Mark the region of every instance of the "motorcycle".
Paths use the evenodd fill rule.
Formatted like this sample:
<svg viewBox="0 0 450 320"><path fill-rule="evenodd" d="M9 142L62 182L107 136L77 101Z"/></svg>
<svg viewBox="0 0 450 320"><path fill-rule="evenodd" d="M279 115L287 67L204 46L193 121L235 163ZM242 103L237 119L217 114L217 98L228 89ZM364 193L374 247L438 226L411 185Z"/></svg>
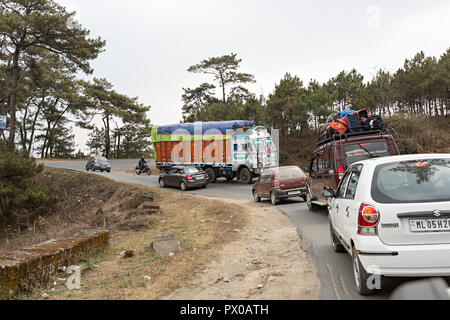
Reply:
<svg viewBox="0 0 450 320"><path fill-rule="evenodd" d="M152 175L152 171L148 164L146 164L141 168L138 167L140 166L136 166L135 170L137 175L146 174L148 175L146 176L150 176Z"/></svg>

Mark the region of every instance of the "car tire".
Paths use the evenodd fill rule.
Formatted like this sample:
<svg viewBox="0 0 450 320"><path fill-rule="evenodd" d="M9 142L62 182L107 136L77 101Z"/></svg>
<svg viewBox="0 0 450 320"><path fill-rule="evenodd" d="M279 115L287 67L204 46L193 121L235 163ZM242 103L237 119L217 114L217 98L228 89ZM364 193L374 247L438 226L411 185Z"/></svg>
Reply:
<svg viewBox="0 0 450 320"><path fill-rule="evenodd" d="M261 196L260 198L255 190L253 190L253 198L255 202L261 202Z"/></svg>
<svg viewBox="0 0 450 320"><path fill-rule="evenodd" d="M187 186L185 182L181 182L180 185L180 189L183 191L187 191L188 187L187 189Z"/></svg>
<svg viewBox="0 0 450 320"><path fill-rule="evenodd" d="M253 180L250 170L247 168L242 168L240 172L240 180L242 184L250 184L254 181Z"/></svg>
<svg viewBox="0 0 450 320"><path fill-rule="evenodd" d="M216 175L216 173L214 169L212 168L208 168L205 170L208 175L209 179L208 177L208 182L211 183L215 183L217 178Z"/></svg>
<svg viewBox="0 0 450 320"><path fill-rule="evenodd" d="M161 178L159 181L159 184L161 188L165 188L166 186L165 181L164 183L164 179Z"/></svg>
<svg viewBox="0 0 450 320"><path fill-rule="evenodd" d="M200 188L205 189L209 186L206 184L204 185Z"/></svg>
<svg viewBox="0 0 450 320"><path fill-rule="evenodd" d="M360 262L355 248L353 248L352 253L352 259L354 278L357 291L360 295L365 296L369 296L374 294L376 289L372 289L368 287L368 280L370 276L366 271Z"/></svg>
<svg viewBox="0 0 450 320"><path fill-rule="evenodd" d="M276 205L279 204L280 200L278 199L277 198L275 194L275 193L272 192L270 195L270 197L272 205Z"/></svg>
<svg viewBox="0 0 450 320"><path fill-rule="evenodd" d="M334 252L338 253L342 253L346 250L345 249L341 242L338 238L334 229L332 222L331 216L328 217L329 221L330 232L331 244Z"/></svg>
<svg viewBox="0 0 450 320"><path fill-rule="evenodd" d="M152 171L150 168L147 172L147 176L151 176L152 175Z"/></svg>

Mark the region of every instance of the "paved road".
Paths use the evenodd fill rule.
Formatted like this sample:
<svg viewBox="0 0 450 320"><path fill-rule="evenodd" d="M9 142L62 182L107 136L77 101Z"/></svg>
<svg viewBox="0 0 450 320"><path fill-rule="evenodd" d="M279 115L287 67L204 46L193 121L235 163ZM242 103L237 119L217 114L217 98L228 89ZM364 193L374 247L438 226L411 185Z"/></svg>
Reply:
<svg viewBox="0 0 450 320"><path fill-rule="evenodd" d="M278 205L278 209L285 213L297 227L302 239L302 245L307 252L311 261L315 264L321 284L321 299L335 300L358 299L387 299L394 288L407 280L391 280L384 285L384 290L372 297L361 297L356 293L354 285L351 258L346 254L337 254L332 251L329 236L328 218L326 210L315 212L310 212L302 201L289 200ZM214 197L252 201L251 186L240 184L236 182L219 181L218 183L209 185L207 189L187 191L188 193ZM111 161L113 173L96 173L122 182L142 184L158 188L157 176L138 176L114 172L114 170L133 167L137 164L137 161L123 160ZM69 161L67 162L47 162L46 166L84 171L85 162ZM271 202L267 201L261 204L269 206ZM176 189L172 189L176 192L182 192Z"/></svg>

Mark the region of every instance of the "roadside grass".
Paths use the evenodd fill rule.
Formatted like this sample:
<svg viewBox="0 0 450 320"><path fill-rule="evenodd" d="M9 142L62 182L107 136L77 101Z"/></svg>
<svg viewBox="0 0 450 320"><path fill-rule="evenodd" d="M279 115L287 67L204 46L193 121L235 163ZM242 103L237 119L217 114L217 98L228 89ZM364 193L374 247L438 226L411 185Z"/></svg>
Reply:
<svg viewBox="0 0 450 320"><path fill-rule="evenodd" d="M243 229L247 223L240 213L241 207L218 200L211 200L200 197L174 193L166 190L152 190L154 201L160 205L161 211L150 228L134 232L117 230L111 234L110 246L103 254L81 261L82 270L81 290L70 290L66 288L64 283L59 283L54 289L39 290L27 298L41 299L42 293L46 292L51 299L60 300L109 299L155 299L169 293L200 272L202 266L220 254L220 250L223 245L238 238L238 234L232 231L238 228ZM182 250L173 257L158 255L152 248L152 242L155 236L164 232L169 232L177 235L182 244ZM127 250L132 250L136 253L133 258L122 259L120 253ZM133 186L137 188L147 188L140 186Z"/></svg>

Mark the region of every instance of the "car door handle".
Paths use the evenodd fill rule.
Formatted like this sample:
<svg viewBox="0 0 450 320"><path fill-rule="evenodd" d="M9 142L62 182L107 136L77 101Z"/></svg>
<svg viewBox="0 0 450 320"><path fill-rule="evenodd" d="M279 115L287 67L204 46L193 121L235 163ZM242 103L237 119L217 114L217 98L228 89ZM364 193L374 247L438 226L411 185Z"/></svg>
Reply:
<svg viewBox="0 0 450 320"><path fill-rule="evenodd" d="M350 211L349 212L349 207L346 208L347 217L349 217Z"/></svg>

